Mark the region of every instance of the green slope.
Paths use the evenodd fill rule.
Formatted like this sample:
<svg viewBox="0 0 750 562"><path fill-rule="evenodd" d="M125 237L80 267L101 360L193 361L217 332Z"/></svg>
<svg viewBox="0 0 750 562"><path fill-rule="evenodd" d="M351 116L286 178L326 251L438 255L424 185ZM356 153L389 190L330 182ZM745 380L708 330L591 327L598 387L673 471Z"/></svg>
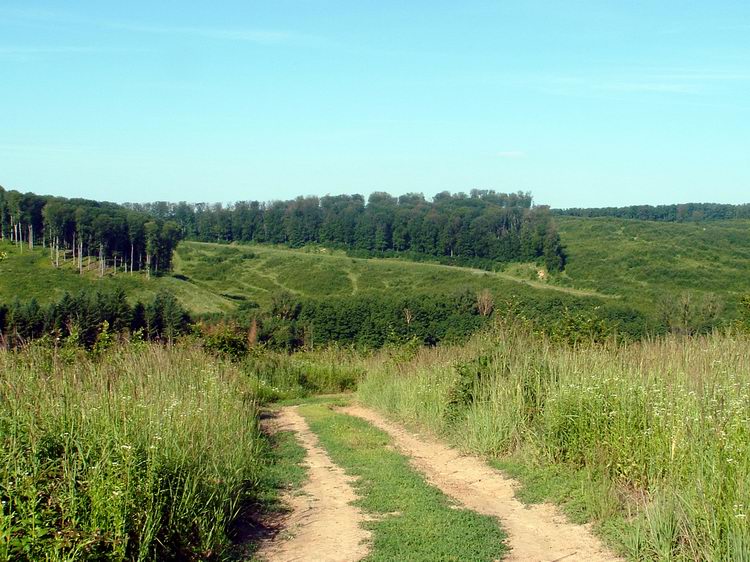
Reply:
<svg viewBox="0 0 750 562"><path fill-rule="evenodd" d="M147 278L144 273L137 272L133 274L120 273L113 275L110 270L103 278L99 277L97 261L93 260L88 267L88 260L84 259L85 270L83 275L79 275L71 259L61 263L60 268L53 267L47 250L38 247L32 251L27 248L20 248L7 242L0 242L0 252L7 252L7 258L0 263L0 302L10 302L16 298L23 300L34 298L41 302L57 301L65 292L74 293L81 290L89 290L123 288L132 299L148 300L163 287L175 293L182 302L190 307L193 312L214 312L232 309L232 304L219 296L171 276Z"/></svg>
<svg viewBox="0 0 750 562"><path fill-rule="evenodd" d="M261 305L267 304L275 291L286 290L303 297L341 296L362 293L397 292L450 292L467 288L477 290L488 288L499 294L524 293L566 294L607 297L594 292L561 287L515 276L506 272L495 273L474 269L392 259L358 259L324 249L295 250L256 245L242 246L187 242L179 246L175 261L175 274L187 282L231 301L239 302L250 300Z"/></svg>
<svg viewBox="0 0 750 562"><path fill-rule="evenodd" d="M176 251L173 275L148 279L142 274L109 274L100 280L95 262L84 275L78 275L71 260L55 270L45 250L22 251L6 242L0 244L0 251L8 252L8 258L0 264L0 302L35 297L41 301L55 300L65 291L103 287L122 287L134 298L148 298L162 287L173 291L188 309L196 313L226 312L245 304L268 305L274 292L286 290L303 297L319 297L374 293L447 293L466 288L477 291L487 287L498 296L570 296L631 304L648 312L659 299L684 292L715 293L732 310L741 296L750 292L750 221L740 220L699 223L663 223L625 219L558 217L558 226L569 256L566 272L553 280L540 280L534 264L514 264L497 273L394 259L357 259L319 247L297 250L257 245L241 246L191 242L182 242Z"/></svg>
<svg viewBox="0 0 750 562"><path fill-rule="evenodd" d="M196 313L224 312L238 308L243 303L254 303L262 307L269 304L274 293L285 290L302 297L319 297L385 293L449 293L467 288L476 291L487 288L497 295L608 297L591 291L547 284L534 279L536 270L530 265L518 266L508 271L496 273L479 270L392 259L359 259L323 249L296 250L256 245L243 246L190 242L182 242L176 251L173 274L147 279L143 273L113 275L111 271L100 279L95 261L83 275L79 275L70 259L57 270L52 266L47 252L41 249L20 251L6 243L0 246L9 256L0 266L0 301L8 302L17 296L21 299L36 298L41 302L56 300L66 291L121 287L134 299L146 299L162 288L171 289L187 308Z"/></svg>
<svg viewBox="0 0 750 562"><path fill-rule="evenodd" d="M669 223L626 219L557 217L559 230L569 258L565 273L559 281L562 285L613 295L618 295L631 304L646 306L661 298L685 292L714 293L732 308L742 295L750 293L750 220L735 220L689 223Z"/></svg>

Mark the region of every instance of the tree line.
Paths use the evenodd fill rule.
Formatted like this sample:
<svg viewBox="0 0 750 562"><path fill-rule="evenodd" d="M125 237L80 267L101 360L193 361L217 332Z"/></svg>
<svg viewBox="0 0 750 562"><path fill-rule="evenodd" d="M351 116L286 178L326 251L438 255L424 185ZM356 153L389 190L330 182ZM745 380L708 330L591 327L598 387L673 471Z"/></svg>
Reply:
<svg viewBox="0 0 750 562"><path fill-rule="evenodd" d="M671 331L681 333L704 333L716 327L716 318L711 322L703 322L690 332L675 329L674 317L654 319L627 305L565 295L494 295L486 289L477 293L467 289L446 293L366 294L325 298L301 298L285 291L274 293L269 308L261 309L251 303L230 314L206 315L193 319L170 292L162 291L150 301L130 304L123 289L66 294L60 300L43 306L35 300L0 305L0 345L15 348L41 338L55 346L70 343L90 349L115 336L163 341L170 341L186 333L194 334L207 350L237 357L244 355L254 346L287 351L331 345L351 345L365 349L376 349L385 345L412 342L430 346L443 342L460 343L490 321L495 320L521 326L550 338L573 344L583 341L605 341L613 337L633 341ZM742 327L750 326L750 300L750 296L743 301Z"/></svg>
<svg viewBox="0 0 750 562"><path fill-rule="evenodd" d="M228 315L205 315L199 320L204 336L204 345L210 350L237 357L258 345L272 349L292 351L330 345L349 345L364 349L376 349L386 345L398 345L410 342L430 346L440 343L461 343L491 321L506 322L566 343L605 341L613 337L630 341L665 332L665 327L654 324L639 311L622 303L607 303L594 299L565 295L494 295L487 289L477 292L467 289L443 293L367 294L322 298L303 298L284 291L273 294L270 307L264 310L248 306Z"/></svg>
<svg viewBox="0 0 750 562"><path fill-rule="evenodd" d="M131 336L135 334L150 340L171 340L187 331L191 321L189 315L172 294L167 292L158 292L150 302L130 304L123 290L118 289L111 291L82 292L75 294L65 293L59 301L44 305L40 304L34 299L24 302L17 300L8 305L0 304L0 345L15 348L41 338L47 338L55 345L66 342L90 349L98 342L114 336Z"/></svg>
<svg viewBox="0 0 750 562"><path fill-rule="evenodd" d="M409 194L395 197L383 192L372 193L366 201L362 195L313 196L273 202L243 201L228 205L155 202L147 204L129 204L128 209L147 213L161 220L176 222L184 239L210 242L251 242L281 244L296 247L317 243L372 255L393 252L449 258L461 263L471 259L499 262L543 260L549 270L561 270L565 263L565 254L549 208L545 206L534 206L529 193L500 193L490 190L472 190L469 194L442 192L429 201L421 194Z"/></svg>
<svg viewBox="0 0 750 562"><path fill-rule="evenodd" d="M666 222L694 222L733 219L750 219L750 204L733 205L729 204L705 203L687 203L683 204L661 205L656 206L646 205L618 207L584 208L554 209L552 213L559 216L594 217L609 217L633 219Z"/></svg>
<svg viewBox="0 0 750 562"><path fill-rule="evenodd" d="M176 222L159 218L145 212L127 208L113 203L39 195L0 188L0 239L8 240L22 248L40 246L49 249L51 262L58 268L61 261L73 260L79 271L92 267L92 256L97 260L94 264L102 275L111 267L115 272L142 270L152 273L171 269L173 251L180 239L180 227Z"/></svg>

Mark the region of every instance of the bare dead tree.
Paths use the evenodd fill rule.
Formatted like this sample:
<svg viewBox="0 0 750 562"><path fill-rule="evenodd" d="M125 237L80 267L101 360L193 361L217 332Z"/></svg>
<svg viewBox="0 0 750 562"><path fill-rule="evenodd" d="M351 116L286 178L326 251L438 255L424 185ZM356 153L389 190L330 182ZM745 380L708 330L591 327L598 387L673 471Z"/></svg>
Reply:
<svg viewBox="0 0 750 562"><path fill-rule="evenodd" d="M477 303L476 303L478 312L483 316L486 317L490 316L494 308L494 299L491 292L487 289L483 289L480 293L477 294Z"/></svg>

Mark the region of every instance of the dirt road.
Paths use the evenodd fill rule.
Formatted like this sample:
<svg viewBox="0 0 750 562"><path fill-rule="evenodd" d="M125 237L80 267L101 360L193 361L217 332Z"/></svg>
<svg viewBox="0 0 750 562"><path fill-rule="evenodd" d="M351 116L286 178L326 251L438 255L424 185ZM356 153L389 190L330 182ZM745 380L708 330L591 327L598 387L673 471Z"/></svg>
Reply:
<svg viewBox="0 0 750 562"><path fill-rule="evenodd" d="M607 550L591 532L590 527L572 524L552 504L524 505L515 498L514 491L518 484L490 467L479 458L461 455L458 451L436 441L412 434L373 411L360 406L349 406L339 411L362 418L389 434L400 453L412 459L412 465L425 475L429 482L464 506L479 513L497 517L508 534L507 544L512 549L506 560L516 562L589 561L594 562L615 561L620 559Z"/></svg>
<svg viewBox="0 0 750 562"><path fill-rule="evenodd" d="M479 458L460 454L457 450L433 439L415 435L371 410L358 405L337 409L343 413L361 418L387 433L395 446L431 484L463 506L482 514L496 517L508 535L507 542L511 552L505 560L512 562L607 562L621 560L604 547L588 526L572 524L552 504L524 505L514 497L518 483L490 467ZM275 424L277 430L293 430L307 453L308 480L300 492L286 497L292 511L285 523L285 529L272 540L261 546L259 557L270 562L314 561L331 562L359 561L369 553L372 534L361 527L367 516L351 504L356 498L351 479L330 458L295 407L281 409Z"/></svg>

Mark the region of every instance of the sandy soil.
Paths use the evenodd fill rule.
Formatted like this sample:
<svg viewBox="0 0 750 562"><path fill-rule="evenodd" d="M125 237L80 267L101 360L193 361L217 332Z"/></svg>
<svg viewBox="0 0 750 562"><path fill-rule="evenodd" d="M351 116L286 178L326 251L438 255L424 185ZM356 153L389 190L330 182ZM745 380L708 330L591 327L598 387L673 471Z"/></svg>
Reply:
<svg viewBox="0 0 750 562"><path fill-rule="evenodd" d="M620 559L606 549L592 533L590 527L569 523L556 507L550 504L525 505L515 499L514 492L518 485L516 481L491 468L479 458L461 455L458 451L434 440L415 435L388 421L375 412L360 406L350 406L340 410L345 413L362 418L388 433L401 453L411 458L414 466L427 477L429 482L467 508L483 514L497 517L508 534L507 544L512 549L506 560L516 562L597 561L614 561Z"/></svg>
<svg viewBox="0 0 750 562"><path fill-rule="evenodd" d="M352 479L345 474L343 470L332 462L296 408L283 408L272 424L275 430L293 430L307 453L306 461L308 480L299 493L289 495L285 499L292 511L283 523L284 529L273 539L262 544L257 557L270 562L314 561L327 562L344 562L357 561L365 557L369 551L370 532L361 528L361 523L366 519L359 509L350 504L357 498L351 485Z"/></svg>

